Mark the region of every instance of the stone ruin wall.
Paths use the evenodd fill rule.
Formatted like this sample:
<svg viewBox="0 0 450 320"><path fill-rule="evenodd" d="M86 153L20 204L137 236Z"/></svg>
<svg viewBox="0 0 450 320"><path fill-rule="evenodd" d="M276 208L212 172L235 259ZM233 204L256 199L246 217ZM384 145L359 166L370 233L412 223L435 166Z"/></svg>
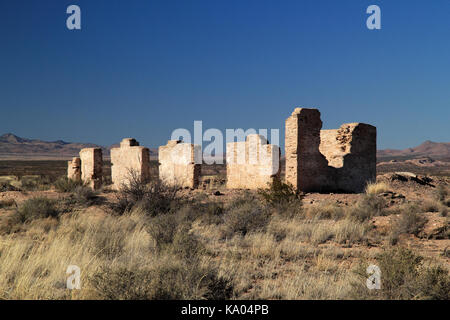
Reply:
<svg viewBox="0 0 450 320"><path fill-rule="evenodd" d="M322 126L322 122L320 118L320 112L316 109L296 108L291 115L286 121L285 146L286 158L286 173L285 180L295 188L302 191L313 191L322 190L333 187L333 179L329 176L328 163L324 155L319 152L320 141L320 130Z"/></svg>
<svg viewBox="0 0 450 320"><path fill-rule="evenodd" d="M120 142L120 147L111 149L111 176L114 189L119 190L124 185L129 185L131 179L147 183L150 179L150 152L148 148L139 145L139 142L131 138L125 138Z"/></svg>
<svg viewBox="0 0 450 320"><path fill-rule="evenodd" d="M321 130L322 124L319 111L315 109L296 108L292 114L286 121L286 182L291 184L296 188L304 192L317 191L363 192L367 182L376 180L376 128L368 124L358 123L343 124L338 130Z"/></svg>
<svg viewBox="0 0 450 320"><path fill-rule="evenodd" d="M263 135L252 134L247 136L245 142L233 142L226 145L227 182L227 189L250 189L267 188L273 180L280 177L280 149L278 146L269 144Z"/></svg>
<svg viewBox="0 0 450 320"><path fill-rule="evenodd" d="M336 189L344 191L363 192L368 181L376 181L376 127L362 123L350 123L341 125L340 129L332 130L321 130L321 140L320 151L324 155L335 172Z"/></svg>
<svg viewBox="0 0 450 320"><path fill-rule="evenodd" d="M81 177L82 181L86 183L95 190L100 188L102 184L103 164L102 152L101 148L85 148L80 150L81 172Z"/></svg>
<svg viewBox="0 0 450 320"><path fill-rule="evenodd" d="M73 157L72 160L68 161L68 167L67 178L73 180L77 181L81 180L81 159L78 157Z"/></svg>
<svg viewBox="0 0 450 320"><path fill-rule="evenodd" d="M322 191L363 192L367 183L376 179L376 127L362 123L343 124L339 129L321 131L322 123L318 109L296 108L286 120L285 146L286 156L286 172L285 181L297 189L305 192ZM264 188L276 178L280 177L280 150L278 146L268 144L267 140L259 134L247 135L245 142L228 143L226 147L227 175L227 189L253 189ZM202 155L200 146L184 143L178 140L169 140L166 146L159 146L159 176L162 181L170 185L183 187L196 188L199 184L201 172ZM127 138L122 140L120 147L111 149L112 176L113 188L120 189L123 183L127 183L131 173L146 183L150 180L150 153L148 148L141 147L135 139ZM85 148L80 151L80 157L74 157L68 164L68 178L87 182L93 189L98 189L102 182L102 150L98 148Z"/></svg>
<svg viewBox="0 0 450 320"><path fill-rule="evenodd" d="M183 143L179 140L169 140L166 146L159 146L159 177L161 181L169 185L174 186L193 188L197 188L199 184L201 173L201 168L202 158L201 147L198 145Z"/></svg>

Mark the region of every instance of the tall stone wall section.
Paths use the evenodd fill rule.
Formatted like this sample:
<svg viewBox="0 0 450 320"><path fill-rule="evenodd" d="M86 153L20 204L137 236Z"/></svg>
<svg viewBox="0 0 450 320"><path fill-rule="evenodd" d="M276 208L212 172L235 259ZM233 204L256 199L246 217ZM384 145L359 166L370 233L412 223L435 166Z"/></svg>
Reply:
<svg viewBox="0 0 450 320"><path fill-rule="evenodd" d="M101 148L85 148L80 151L81 171L81 179L90 186L94 189L98 189L102 186L103 161L102 156L102 152Z"/></svg>
<svg viewBox="0 0 450 320"><path fill-rule="evenodd" d="M183 143L179 140L169 140L166 146L159 146L159 177L161 181L169 185L174 186L194 188L198 188L201 172L201 166L202 160L201 147L198 145Z"/></svg>
<svg viewBox="0 0 450 320"><path fill-rule="evenodd" d="M363 192L368 181L376 181L376 127L362 123L350 123L341 125L340 129L332 130L321 130L321 138L320 151L326 158L330 166L335 169L336 190L356 192Z"/></svg>
<svg viewBox="0 0 450 320"><path fill-rule="evenodd" d="M279 179L280 175L280 149L278 146L269 144L263 135L252 134L247 136L245 142L236 142L228 143L226 147L227 181L227 188L232 189L252 189L267 188L274 179Z"/></svg>
<svg viewBox="0 0 450 320"><path fill-rule="evenodd" d="M316 109L296 108L291 115L286 121L285 140L286 164L286 173L285 180L295 188L302 191L323 191L334 187L334 183L333 178L329 176L328 162L324 156L319 150L320 142L320 130L322 126L322 122L320 118L320 112Z"/></svg>
<svg viewBox="0 0 450 320"><path fill-rule="evenodd" d="M77 181L81 180L81 159L78 157L73 157L72 160L68 161L68 167L67 178L73 180Z"/></svg>
<svg viewBox="0 0 450 320"><path fill-rule="evenodd" d="M291 184L296 188L304 192L319 191L363 192L366 184L376 179L376 127L362 123L355 123L343 124L339 129L331 130L321 130L322 124L319 111L315 109L296 108L292 114L286 121L286 138L285 142L286 154L286 182Z"/></svg>
<svg viewBox="0 0 450 320"><path fill-rule="evenodd" d="M139 145L139 142L131 138L126 138L121 141L119 148L111 148L111 176L114 189L119 190L124 185L129 185L131 179L145 183L150 180L150 152L148 148Z"/></svg>

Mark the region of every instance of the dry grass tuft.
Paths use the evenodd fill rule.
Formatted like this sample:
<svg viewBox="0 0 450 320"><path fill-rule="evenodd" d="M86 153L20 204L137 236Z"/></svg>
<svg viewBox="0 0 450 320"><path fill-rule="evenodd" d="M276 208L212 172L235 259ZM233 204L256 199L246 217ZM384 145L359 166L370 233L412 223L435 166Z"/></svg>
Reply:
<svg viewBox="0 0 450 320"><path fill-rule="evenodd" d="M365 193L369 195L375 195L380 194L386 192L390 190L390 186L386 183L384 182L375 182L371 183L368 183L365 190Z"/></svg>

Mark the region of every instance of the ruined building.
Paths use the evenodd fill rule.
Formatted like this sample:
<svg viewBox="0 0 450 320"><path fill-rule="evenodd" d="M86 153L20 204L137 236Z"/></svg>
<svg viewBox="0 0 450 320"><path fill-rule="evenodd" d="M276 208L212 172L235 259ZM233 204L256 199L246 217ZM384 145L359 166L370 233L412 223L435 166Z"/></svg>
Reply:
<svg viewBox="0 0 450 320"><path fill-rule="evenodd" d="M81 172L81 180L86 183L95 190L100 188L102 184L103 164L102 152L101 148L85 148L80 150Z"/></svg>
<svg viewBox="0 0 450 320"><path fill-rule="evenodd" d="M159 177L161 181L169 185L183 187L195 188L198 186L201 173L201 168L202 158L201 147L198 145L183 143L179 140L169 140L166 146L159 146Z"/></svg>
<svg viewBox="0 0 450 320"><path fill-rule="evenodd" d="M67 175L68 179L74 180L77 181L81 180L81 159L78 157L73 157L72 160L68 161L68 173Z"/></svg>
<svg viewBox="0 0 450 320"><path fill-rule="evenodd" d="M367 182L376 180L376 127L367 124L359 123L342 124L339 129L331 130L321 130L322 124L320 117L320 112L316 109L296 108L286 122L285 144L286 158L286 182L291 184L296 188L302 191L326 191L363 192Z"/></svg>
<svg viewBox="0 0 450 320"><path fill-rule="evenodd" d="M121 141L119 148L111 148L111 176L114 189L119 190L123 184L127 185L130 183L130 179L146 183L150 180L150 152L148 148L139 145L139 142L131 138L126 138Z"/></svg>
<svg viewBox="0 0 450 320"><path fill-rule="evenodd" d="M280 176L280 149L278 146L269 144L263 135L256 134L247 135L245 142L232 142L227 144L226 149L227 177L227 188L232 189L236 189L241 188L250 189L267 188L272 181Z"/></svg>

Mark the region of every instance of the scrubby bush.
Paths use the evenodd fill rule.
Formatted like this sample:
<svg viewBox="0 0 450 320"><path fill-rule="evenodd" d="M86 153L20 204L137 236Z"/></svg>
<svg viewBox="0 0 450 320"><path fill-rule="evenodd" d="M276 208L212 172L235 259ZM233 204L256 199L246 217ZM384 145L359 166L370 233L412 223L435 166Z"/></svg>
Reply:
<svg viewBox="0 0 450 320"><path fill-rule="evenodd" d="M16 187L15 187L8 182L4 181L2 182L0 182L0 192L15 191L20 191L20 189Z"/></svg>
<svg viewBox="0 0 450 320"><path fill-rule="evenodd" d="M89 206L97 202L99 198L98 196L98 192L97 192L86 186L78 186L73 190L72 195L71 194L73 200L79 205Z"/></svg>
<svg viewBox="0 0 450 320"><path fill-rule="evenodd" d="M394 221L391 232L391 244L396 244L399 234L412 234L417 236L423 228L426 222L426 218L419 212L420 210L417 206L413 205L407 205L401 208L401 215L396 219Z"/></svg>
<svg viewBox="0 0 450 320"><path fill-rule="evenodd" d="M415 254L410 250L401 248L385 251L378 255L375 264L381 269L381 286L380 290L370 290L366 288L366 280L369 275L365 272L368 264L361 264L355 272L360 276L360 282L351 284L354 288L353 297L359 299L367 299L374 298L390 300L417 299L441 299L448 300L450 297L450 279L448 271L438 266L430 267L426 267L423 263L423 258Z"/></svg>
<svg viewBox="0 0 450 320"><path fill-rule="evenodd" d="M309 207L306 214L308 218L323 219L331 219L338 220L344 217L345 213L343 208L338 205L334 202L325 202L319 204L313 205Z"/></svg>
<svg viewBox="0 0 450 320"><path fill-rule="evenodd" d="M54 218L58 217L59 213L56 206L56 202L54 200L43 197L35 197L25 201L20 205L16 211L15 215L20 223L26 223L36 219L47 218Z"/></svg>
<svg viewBox="0 0 450 320"><path fill-rule="evenodd" d="M284 183L279 179L274 179L270 185L268 189L261 189L257 191L265 200L268 204L273 205L279 205L301 200L301 195L292 185Z"/></svg>
<svg viewBox="0 0 450 320"><path fill-rule="evenodd" d="M104 299L121 300L194 300L203 299L218 300L229 299L233 291L233 287L229 281L217 275L217 271L211 267L202 267L196 264L192 265L187 264L174 260L170 261L166 260L163 264L152 269L138 269L136 268L129 270L122 268L115 269L109 268L105 268L95 274L90 279L90 283L95 289L100 298Z"/></svg>
<svg viewBox="0 0 450 320"><path fill-rule="evenodd" d="M374 182L372 183L368 183L366 186L365 191L367 195L375 195L383 193L389 191L390 187L387 183L383 182Z"/></svg>
<svg viewBox="0 0 450 320"><path fill-rule="evenodd" d="M81 180L77 180L69 179L66 177L60 177L59 179L54 182L54 186L57 191L66 193L67 192L71 192L75 191L75 189L81 186L84 186L84 184Z"/></svg>
<svg viewBox="0 0 450 320"><path fill-rule="evenodd" d="M159 214L168 212L178 204L178 188L174 186L169 186L158 180L153 181L147 184L135 173L131 172L128 179L129 183L123 184L117 195L117 201L112 206L113 211L118 214L123 214L130 211L134 208L139 208L150 216L155 216Z"/></svg>
<svg viewBox="0 0 450 320"><path fill-rule="evenodd" d="M0 203L0 209L4 208L8 208L13 206L17 206L16 202L14 201L16 200L10 199L8 200L1 200Z"/></svg>
<svg viewBox="0 0 450 320"><path fill-rule="evenodd" d="M52 175L40 175L38 176L27 176L23 177L20 179L21 185L21 189L27 191L36 191L49 190L52 186L56 180L56 176Z"/></svg>
<svg viewBox="0 0 450 320"><path fill-rule="evenodd" d="M440 203L436 201L426 200L425 200L422 205L422 211L425 212L438 212L440 208Z"/></svg>
<svg viewBox="0 0 450 320"><path fill-rule="evenodd" d="M260 202L255 198L248 195L236 199L227 207L224 217L225 236L231 236L234 234L238 234L245 235L250 232L263 231L270 220L271 215L270 210L266 207L262 206Z"/></svg>
<svg viewBox="0 0 450 320"><path fill-rule="evenodd" d="M362 195L362 197L356 204L352 206L347 209L347 216L351 219L362 222L370 219L375 216L379 216L384 215L384 210L386 206L386 203L384 199L373 194L368 194L366 195Z"/></svg>
<svg viewBox="0 0 450 320"><path fill-rule="evenodd" d="M41 197L35 197L37 198L32 198L25 201L20 205L12 215L7 218L5 223L1 227L1 233L12 233L20 231L24 225L38 219L52 218L56 218L59 216L60 212L55 201L47 198Z"/></svg>
<svg viewBox="0 0 450 320"><path fill-rule="evenodd" d="M436 200L442 203L444 203L446 200L448 196L448 188L442 185L440 185L436 188L435 195Z"/></svg>

